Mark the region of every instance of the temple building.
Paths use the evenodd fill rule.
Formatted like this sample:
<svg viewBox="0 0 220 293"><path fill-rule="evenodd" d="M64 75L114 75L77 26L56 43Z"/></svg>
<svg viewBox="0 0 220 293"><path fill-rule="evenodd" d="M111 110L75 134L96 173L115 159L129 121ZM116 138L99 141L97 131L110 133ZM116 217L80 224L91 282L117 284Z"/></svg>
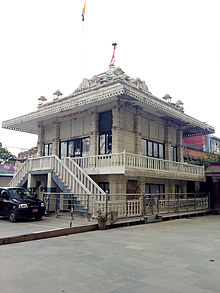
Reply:
<svg viewBox="0 0 220 293"><path fill-rule="evenodd" d="M56 95L52 101L41 98L36 111L3 122L2 127L7 129L36 134L38 135L38 157L30 158L18 171L9 185L14 186L25 186L36 189L40 186L48 190L81 193L97 193L101 194L107 192L111 194L160 193L174 193L187 192L187 185L189 181L197 186L205 180L204 167L185 163L183 156L183 137L190 137L214 133L214 128L184 113L183 108L167 100L155 97L149 90L145 82L138 78L134 79L125 74L122 69L111 66L108 70L89 79L84 79L80 85L71 95L63 97L61 93Z"/></svg>

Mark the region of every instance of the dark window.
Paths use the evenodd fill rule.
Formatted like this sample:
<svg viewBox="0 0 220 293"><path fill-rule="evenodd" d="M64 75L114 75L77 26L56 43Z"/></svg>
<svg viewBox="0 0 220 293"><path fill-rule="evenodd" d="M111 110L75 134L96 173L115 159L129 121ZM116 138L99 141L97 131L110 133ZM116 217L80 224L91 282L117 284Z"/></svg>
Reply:
<svg viewBox="0 0 220 293"><path fill-rule="evenodd" d="M99 113L99 132L100 134L108 132L111 132L112 130L112 111L109 111L105 112Z"/></svg>
<svg viewBox="0 0 220 293"><path fill-rule="evenodd" d="M77 139L75 140L74 141L74 157L81 156L81 139Z"/></svg>
<svg viewBox="0 0 220 293"><path fill-rule="evenodd" d="M180 193L180 186L179 185L175 185L175 193L178 193L176 194Z"/></svg>
<svg viewBox="0 0 220 293"><path fill-rule="evenodd" d="M85 138L82 138L69 141L65 141L60 143L60 157L62 160L66 157L76 157L87 156L89 155L90 139L89 137Z"/></svg>
<svg viewBox="0 0 220 293"><path fill-rule="evenodd" d="M146 184L146 193L149 194L160 194L160 199L164 199L166 197L164 196L165 190L165 185L163 184Z"/></svg>
<svg viewBox="0 0 220 293"><path fill-rule="evenodd" d="M109 111L105 112L99 113L99 154L107 154L112 153L112 111Z"/></svg>
<svg viewBox="0 0 220 293"><path fill-rule="evenodd" d="M147 155L145 156L153 157L157 158L164 159L164 144L152 141L146 140L147 139L142 139L142 155Z"/></svg>
<svg viewBox="0 0 220 293"><path fill-rule="evenodd" d="M109 186L109 182L100 182L102 183L98 183L99 187L105 192L107 193L108 192L109 194L110 191Z"/></svg>
<svg viewBox="0 0 220 293"><path fill-rule="evenodd" d="M171 151L172 161L175 161L176 163L177 159L177 147L173 146L171 146Z"/></svg>
<svg viewBox="0 0 220 293"><path fill-rule="evenodd" d="M52 143L48 143L50 144L45 144L44 147L44 156L48 156L52 155Z"/></svg>

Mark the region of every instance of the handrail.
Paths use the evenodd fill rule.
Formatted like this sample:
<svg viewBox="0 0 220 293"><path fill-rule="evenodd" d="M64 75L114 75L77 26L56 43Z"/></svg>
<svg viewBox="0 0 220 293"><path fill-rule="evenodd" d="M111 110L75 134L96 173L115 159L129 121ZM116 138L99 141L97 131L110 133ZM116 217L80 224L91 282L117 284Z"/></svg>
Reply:
<svg viewBox="0 0 220 293"><path fill-rule="evenodd" d="M56 155L53 155L54 161L55 159L54 165L53 167L58 176L60 176L62 181L64 182L71 191L71 192L78 193L83 191L87 194L88 194L92 193L86 187L77 177ZM75 182L71 180L72 179L76 180L75 181ZM63 167L64 171L62 169ZM61 169L60 167L61 165Z"/></svg>
<svg viewBox="0 0 220 293"><path fill-rule="evenodd" d="M48 169L54 170L56 174L60 177L63 182L63 183L72 191L70 192L91 194L92 192L78 179L76 175L71 172L67 167L57 156L54 155L50 156L44 157L29 158L25 163L18 171L13 178L9 183L8 186L17 186L22 179L29 171L38 170L50 170Z"/></svg>
<svg viewBox="0 0 220 293"><path fill-rule="evenodd" d="M118 153L94 156L82 157L73 158L74 161L84 169L104 168L109 167L115 167L134 168L152 170L156 170L168 172L173 172L183 174L197 175L204 176L205 174L204 170L204 166L196 166L188 163L171 161L162 159L145 156L142 155L123 152L124 153Z"/></svg>
<svg viewBox="0 0 220 293"><path fill-rule="evenodd" d="M28 164L28 161L26 161L20 169L19 167L19 169L14 175L10 182L8 183L8 187L12 187L17 186L20 181L21 181L24 176L25 176Z"/></svg>
<svg viewBox="0 0 220 293"><path fill-rule="evenodd" d="M65 159L65 163L73 174L86 186L91 193L96 194L100 194L104 195L106 194L91 177L70 157L66 157Z"/></svg>

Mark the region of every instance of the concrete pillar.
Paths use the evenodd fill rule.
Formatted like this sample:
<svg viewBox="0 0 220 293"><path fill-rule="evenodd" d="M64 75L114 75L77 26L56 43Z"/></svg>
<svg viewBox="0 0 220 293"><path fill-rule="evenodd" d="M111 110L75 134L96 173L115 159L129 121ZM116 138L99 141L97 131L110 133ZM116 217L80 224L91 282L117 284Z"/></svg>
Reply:
<svg viewBox="0 0 220 293"><path fill-rule="evenodd" d="M183 152L183 143L182 139L183 135L183 131L180 129L178 129L177 132L177 144L176 142L177 148L177 158L178 162L182 162L184 161Z"/></svg>
<svg viewBox="0 0 220 293"><path fill-rule="evenodd" d="M37 145L38 149L38 156L43 156L44 154L44 129L45 129L42 122L39 122L38 125L38 141Z"/></svg>
<svg viewBox="0 0 220 293"><path fill-rule="evenodd" d="M139 193L143 194L144 193L146 192L146 182L145 177L140 177L139 180Z"/></svg>
<svg viewBox="0 0 220 293"><path fill-rule="evenodd" d="M112 134L112 153L114 153L123 152L124 150L123 138L124 120L124 111L121 106L119 101L117 101L112 110L113 119Z"/></svg>
<svg viewBox="0 0 220 293"><path fill-rule="evenodd" d="M58 156L59 158L59 153L60 137L60 121L59 123L57 119L56 121L53 122L53 126L55 129L55 137L52 141L52 154Z"/></svg>
<svg viewBox="0 0 220 293"><path fill-rule="evenodd" d="M172 160L171 153L171 127L168 121L167 124L165 126L165 159L168 160Z"/></svg>
<svg viewBox="0 0 220 293"><path fill-rule="evenodd" d="M90 146L89 155L92 156L97 155L98 153L98 143L99 139L98 134L98 118L99 120L98 114L96 108L95 110L91 112L90 117L91 117L90 124Z"/></svg>
<svg viewBox="0 0 220 293"><path fill-rule="evenodd" d="M51 192L52 186L52 173L51 172L47 174L47 192Z"/></svg>
<svg viewBox="0 0 220 293"><path fill-rule="evenodd" d="M126 177L123 175L109 175L109 179L110 187L111 194L126 194L126 189L127 177Z"/></svg>
<svg viewBox="0 0 220 293"><path fill-rule="evenodd" d="M142 131L141 114L141 108L137 107L136 112L134 116L134 123L135 139L135 153L141 155L142 153L142 147L141 143Z"/></svg>
<svg viewBox="0 0 220 293"><path fill-rule="evenodd" d="M36 188L36 181L34 177L31 173L28 173L27 188Z"/></svg>
<svg viewBox="0 0 220 293"><path fill-rule="evenodd" d="M173 181L169 180L168 179L165 185L165 191L166 195L168 192L169 194L172 193L172 194L175 193L175 183Z"/></svg>

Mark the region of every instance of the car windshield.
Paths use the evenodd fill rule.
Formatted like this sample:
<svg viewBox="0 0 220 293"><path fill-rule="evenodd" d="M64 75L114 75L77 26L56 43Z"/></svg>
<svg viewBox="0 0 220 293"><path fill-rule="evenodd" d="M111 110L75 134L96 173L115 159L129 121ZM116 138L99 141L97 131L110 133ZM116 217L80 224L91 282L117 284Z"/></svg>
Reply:
<svg viewBox="0 0 220 293"><path fill-rule="evenodd" d="M33 199L35 198L34 194L29 191L30 190L17 188L13 188L8 190L9 193L11 198L16 199Z"/></svg>

